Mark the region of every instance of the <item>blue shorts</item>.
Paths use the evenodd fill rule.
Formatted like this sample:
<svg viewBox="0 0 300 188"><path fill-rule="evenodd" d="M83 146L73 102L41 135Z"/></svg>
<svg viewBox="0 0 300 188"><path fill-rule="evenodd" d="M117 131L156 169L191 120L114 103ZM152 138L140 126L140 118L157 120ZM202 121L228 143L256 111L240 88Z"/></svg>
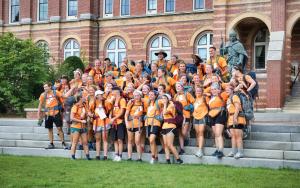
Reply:
<svg viewBox="0 0 300 188"><path fill-rule="evenodd" d="M87 128L75 128L71 127L71 133L75 133L78 132L80 134L87 133L88 129L87 131Z"/></svg>

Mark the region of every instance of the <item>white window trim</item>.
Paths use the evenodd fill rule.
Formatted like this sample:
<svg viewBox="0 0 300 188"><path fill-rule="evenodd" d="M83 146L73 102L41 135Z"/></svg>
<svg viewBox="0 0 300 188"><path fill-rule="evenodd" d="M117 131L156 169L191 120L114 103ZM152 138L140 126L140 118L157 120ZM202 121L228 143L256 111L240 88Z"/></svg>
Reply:
<svg viewBox="0 0 300 188"><path fill-rule="evenodd" d="M148 8L149 0L146 0L146 13L151 15L152 14L157 14L157 0L155 0L156 2L156 9L154 10L150 10L149 12Z"/></svg>
<svg viewBox="0 0 300 188"><path fill-rule="evenodd" d="M103 17L106 18L113 17L114 4L114 0L112 0L112 13L111 14L107 14L105 13L106 9L106 8L105 4L106 6L106 0L103 0Z"/></svg>
<svg viewBox="0 0 300 188"><path fill-rule="evenodd" d="M172 44L169 37L165 35L161 34L161 35L156 36L151 39L149 45L149 62L152 63L151 57L152 55L152 53L150 52L155 51L163 50L166 51L170 51L170 55L171 57L172 49ZM170 47L163 47L162 44L162 39L163 37L167 39L169 41ZM158 47L159 48L152 48L151 46L154 40L158 39L156 38L159 38ZM170 56L169 58L171 58Z"/></svg>
<svg viewBox="0 0 300 188"><path fill-rule="evenodd" d="M167 0L164 0L164 12L167 13L174 13L176 10L176 0L174 0L174 10L172 11L166 11L167 6L166 5Z"/></svg>
<svg viewBox="0 0 300 188"><path fill-rule="evenodd" d="M201 35L197 38L196 43L196 55L197 53L200 57L200 54L198 54L198 49L201 48L206 48L206 53L207 55L206 60L210 59L209 58L209 48L213 46L213 44L210 44L210 38L211 34L213 34L212 32L208 32L206 33ZM198 45L200 39L205 36L206 34L207 40L206 38L207 42L206 40L207 44L205 45ZM202 56L201 58L203 58Z"/></svg>
<svg viewBox="0 0 300 188"><path fill-rule="evenodd" d="M40 20L39 7L40 9L39 4L40 6L40 0L38 0L37 3L37 22L47 22L49 19L49 0L48 3L48 12L47 19L45 20Z"/></svg>
<svg viewBox="0 0 300 188"><path fill-rule="evenodd" d="M205 10L206 0L203 0L203 9L196 9L195 6L195 0L193 0L193 9L194 11L198 11Z"/></svg>
<svg viewBox="0 0 300 188"><path fill-rule="evenodd" d="M69 7L69 0L67 0L66 14L66 17L68 20L77 19L78 15L78 8L79 8L78 4L78 0L77 1L77 15L75 16L70 16L68 15L69 11L68 13Z"/></svg>
<svg viewBox="0 0 300 188"><path fill-rule="evenodd" d="M47 61L47 62L44 63L49 64L50 64L50 48L49 43L45 40L40 40L36 42L36 45L37 47L38 43L45 43L47 45L49 57Z"/></svg>
<svg viewBox="0 0 300 188"><path fill-rule="evenodd" d="M78 41L72 38L67 40L66 41L64 45L63 51L64 55L64 61L66 59L66 55L65 57L66 51L66 45L70 42L72 41L77 43L79 47L78 51L79 49L79 55L81 51L81 49L80 45ZM73 49L73 45L71 45L71 49L67 49L67 52L71 52L71 56L74 56L74 53L72 53L76 50Z"/></svg>
<svg viewBox="0 0 300 188"><path fill-rule="evenodd" d="M114 62L117 67L119 67L118 60L118 54L121 52L125 52L126 56L127 54L127 47L125 41L121 39L116 37L117 38L113 38L107 43L106 50L106 55L108 58L108 53L114 53L115 55L115 59L110 61ZM108 47L112 41L115 41L116 48L112 50L108 49ZM124 43L125 47L124 49L119 49L119 41L122 41Z"/></svg>
<svg viewBox="0 0 300 188"><path fill-rule="evenodd" d="M131 2L131 0L129 0L129 14L127 15L122 15L122 0L120 0L120 17L126 17L130 16L130 11L131 13L130 9L131 7L130 8Z"/></svg>
<svg viewBox="0 0 300 188"><path fill-rule="evenodd" d="M21 13L20 15L21 11L21 7L19 4L19 21L17 22L12 22L11 17L11 5L12 1L11 3L12 0L9 0L9 24L18 24L20 21L20 17Z"/></svg>
<svg viewBox="0 0 300 188"><path fill-rule="evenodd" d="M255 42L255 41L257 37L257 35L259 31L258 31L255 36L254 40L253 51L253 66L255 70L266 70L267 68L267 58L269 39L268 37L269 33L267 30L266 37L266 42ZM265 68L256 68L256 46L262 46L264 45L265 47Z"/></svg>

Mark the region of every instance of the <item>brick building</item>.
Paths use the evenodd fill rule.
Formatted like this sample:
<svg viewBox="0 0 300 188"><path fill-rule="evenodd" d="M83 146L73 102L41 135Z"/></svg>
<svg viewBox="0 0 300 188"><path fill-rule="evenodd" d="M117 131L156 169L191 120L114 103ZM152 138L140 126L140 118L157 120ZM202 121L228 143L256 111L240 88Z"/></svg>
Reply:
<svg viewBox="0 0 300 188"><path fill-rule="evenodd" d="M257 76L260 83L260 97L256 104L261 108L278 109L283 107L285 100L290 94L291 77L297 72L292 66L297 64L300 59L300 1L296 0L0 0L0 33L11 32L22 38L31 38L35 42L42 45L48 49L51 55L50 63L55 63L71 55L83 56L90 61L108 56L116 63L126 56L130 59L144 59L148 61L154 60L153 53L162 48L169 54L175 54L187 62L191 62L190 54L197 53L206 60L208 52L208 48L212 45L219 47L223 37L227 42L229 30L236 30L240 40L246 47L249 57L249 67L257 72Z"/></svg>

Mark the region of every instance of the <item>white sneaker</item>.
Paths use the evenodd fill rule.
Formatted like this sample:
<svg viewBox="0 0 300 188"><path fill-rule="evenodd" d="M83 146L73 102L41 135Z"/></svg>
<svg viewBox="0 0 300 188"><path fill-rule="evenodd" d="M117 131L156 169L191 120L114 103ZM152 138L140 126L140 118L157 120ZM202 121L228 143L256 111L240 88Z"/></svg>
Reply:
<svg viewBox="0 0 300 188"><path fill-rule="evenodd" d="M112 160L116 162L119 156L115 155L114 159Z"/></svg>
<svg viewBox="0 0 300 188"><path fill-rule="evenodd" d="M150 164L154 164L155 163L155 159L153 158L151 158L150 163Z"/></svg>
<svg viewBox="0 0 300 188"><path fill-rule="evenodd" d="M232 150L227 156L228 157L234 157L236 153L235 154Z"/></svg>
<svg viewBox="0 0 300 188"><path fill-rule="evenodd" d="M235 159L243 158L244 156L244 154L240 152L237 152L234 156Z"/></svg>
<svg viewBox="0 0 300 188"><path fill-rule="evenodd" d="M122 160L120 156L117 156L116 162L120 162Z"/></svg>
<svg viewBox="0 0 300 188"><path fill-rule="evenodd" d="M196 157L201 158L203 157L203 153L201 149L199 149L195 154Z"/></svg>

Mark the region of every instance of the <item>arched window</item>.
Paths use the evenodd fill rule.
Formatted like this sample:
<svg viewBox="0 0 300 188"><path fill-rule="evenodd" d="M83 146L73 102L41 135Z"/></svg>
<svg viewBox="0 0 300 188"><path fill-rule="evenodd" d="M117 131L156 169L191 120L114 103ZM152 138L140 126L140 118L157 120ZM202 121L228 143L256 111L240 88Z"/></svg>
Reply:
<svg viewBox="0 0 300 188"><path fill-rule="evenodd" d="M64 50L64 59L68 58L70 56L75 56L80 57L80 46L78 42L74 39L70 39L65 43Z"/></svg>
<svg viewBox="0 0 300 188"><path fill-rule="evenodd" d="M206 33L202 35L200 35L200 37L195 41L197 41L196 46L196 52L203 60L207 60L209 57L209 47L213 46L212 44L213 34L211 33Z"/></svg>
<svg viewBox="0 0 300 188"><path fill-rule="evenodd" d="M36 46L45 50L46 54L44 55L45 59L44 58L44 63L48 64L49 62L49 58L50 52L48 43L44 40L39 40L36 44Z"/></svg>
<svg viewBox="0 0 300 188"><path fill-rule="evenodd" d="M269 38L269 34L268 29L262 29L258 31L254 39L254 60L254 68L257 69L266 69L266 59L268 48Z"/></svg>
<svg viewBox="0 0 300 188"><path fill-rule="evenodd" d="M106 50L108 59L109 57L111 61L111 62L117 66L118 67L120 67L120 65L122 62L123 58L127 57L126 56L126 47L125 43L122 39L118 38L114 38L109 41Z"/></svg>
<svg viewBox="0 0 300 188"><path fill-rule="evenodd" d="M161 50L165 51L167 53L167 57L165 59L169 60L171 55L171 45L170 41L167 36L163 35L157 35L159 36L155 36L150 42L149 51L149 62L152 62L150 63L157 61L157 56L155 56L155 53Z"/></svg>

